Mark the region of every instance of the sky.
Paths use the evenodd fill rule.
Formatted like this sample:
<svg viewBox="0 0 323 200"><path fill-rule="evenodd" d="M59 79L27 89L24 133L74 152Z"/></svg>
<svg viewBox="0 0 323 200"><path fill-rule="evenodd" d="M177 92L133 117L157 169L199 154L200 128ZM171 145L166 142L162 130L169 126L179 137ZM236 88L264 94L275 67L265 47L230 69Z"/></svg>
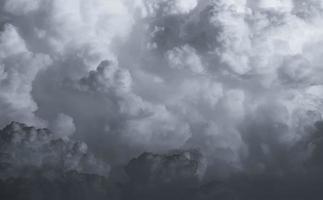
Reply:
<svg viewBox="0 0 323 200"><path fill-rule="evenodd" d="M226 177L238 172L257 174L311 173L323 166L322 156L323 72L323 27L323 0L99 0L2 0L0 6L0 126L5 127L11 120L39 128L47 128L64 141L81 140L94 155L111 166L123 164L143 152L163 153L176 149L197 149L206 157L209 177Z"/></svg>

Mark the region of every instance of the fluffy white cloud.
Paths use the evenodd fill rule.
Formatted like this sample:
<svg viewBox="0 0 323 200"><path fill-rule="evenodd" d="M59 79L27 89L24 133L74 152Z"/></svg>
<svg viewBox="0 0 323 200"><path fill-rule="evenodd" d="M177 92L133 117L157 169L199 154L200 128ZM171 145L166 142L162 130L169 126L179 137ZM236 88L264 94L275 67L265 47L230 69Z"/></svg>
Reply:
<svg viewBox="0 0 323 200"><path fill-rule="evenodd" d="M262 0L257 0L256 2L255 0L255 5L258 9L271 11L278 12L291 12L293 9L293 1L291 0L266 0L268 1Z"/></svg>
<svg viewBox="0 0 323 200"><path fill-rule="evenodd" d="M37 105L34 101L31 95L32 86L33 82L39 71L45 68L52 62L49 56L42 54L37 54L30 52L27 48L24 40L20 36L15 27L11 25L6 25L0 36L0 90L1 124L7 123L11 120L17 120L40 125L41 121L35 117L33 113L37 110Z"/></svg>
<svg viewBox="0 0 323 200"><path fill-rule="evenodd" d="M195 50L189 46L185 46L181 48L176 48L168 52L167 53L166 55L170 66L175 69L182 70L186 69L193 72L193 73L197 73L200 74L204 72L204 69L199 56L197 55Z"/></svg>
<svg viewBox="0 0 323 200"><path fill-rule="evenodd" d="M139 0L134 4L141 10L141 14L146 17L149 16L168 15L185 14L190 12L191 11L197 6L198 2L197 0Z"/></svg>

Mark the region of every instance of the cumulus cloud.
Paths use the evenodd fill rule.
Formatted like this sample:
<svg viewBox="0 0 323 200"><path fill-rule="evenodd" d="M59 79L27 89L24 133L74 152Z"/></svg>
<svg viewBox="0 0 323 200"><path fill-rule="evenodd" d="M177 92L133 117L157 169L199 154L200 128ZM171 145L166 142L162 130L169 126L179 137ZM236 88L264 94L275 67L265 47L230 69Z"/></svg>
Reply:
<svg viewBox="0 0 323 200"><path fill-rule="evenodd" d="M123 163L143 151L161 152L179 148L198 148L207 157L209 173L220 175L238 172L264 173L268 171L278 174L292 166L303 169L303 164L317 155L318 148L312 152L307 144L316 128L314 124L322 119L322 52L319 48L323 41L323 6L320 0L301 1L297 0L161 0L122 0L64 1L60 0L42 1L6 0L1 5L1 17L5 18L0 38L0 125L14 120L52 129L62 137L80 138L89 144L89 148L112 164ZM289 160L282 164L282 158ZM293 154L295 159L287 156Z"/></svg>
<svg viewBox="0 0 323 200"><path fill-rule="evenodd" d="M7 123L11 120L17 120L40 125L41 121L32 113L37 110L37 105L34 101L30 93L32 89L33 82L39 71L47 67L52 62L49 56L44 54L31 52L27 49L25 41L19 34L16 27L9 24L4 26L4 30L1 34L0 43L0 60L1 58L0 71L1 75L0 82L1 82L0 89L1 93L0 97L1 115L1 124Z"/></svg>
<svg viewBox="0 0 323 200"><path fill-rule="evenodd" d="M126 172L131 180L132 183L145 185L154 184L191 184L200 180L203 178L206 167L206 162L203 157L198 151L194 150L188 150L180 151L176 151L170 152L164 155L153 154L149 153L145 153L141 154L138 158L131 160L125 168Z"/></svg>
<svg viewBox="0 0 323 200"><path fill-rule="evenodd" d="M37 129L33 127L30 127L20 123L13 122L0 131L0 140L1 148L0 159L1 171L0 178L5 179L13 177L28 177L33 171L40 170L76 171L82 173L99 174L97 175L108 176L109 174L109 165L96 159L92 154L88 152L88 148L86 144L82 142L75 141L60 137L59 132L58 134L50 132L48 129Z"/></svg>
<svg viewBox="0 0 323 200"><path fill-rule="evenodd" d="M66 138L67 138L71 136L75 131L75 127L73 118L64 114L60 113L55 121L52 125L51 131L52 130L58 135L60 135L57 137Z"/></svg>
<svg viewBox="0 0 323 200"><path fill-rule="evenodd" d="M194 72L195 73L203 73L204 69L200 59L198 55L196 55L195 49L192 48L188 46L185 46L181 48L176 48L172 50L171 50L166 54L169 64L172 68L182 70L186 68L190 71Z"/></svg>

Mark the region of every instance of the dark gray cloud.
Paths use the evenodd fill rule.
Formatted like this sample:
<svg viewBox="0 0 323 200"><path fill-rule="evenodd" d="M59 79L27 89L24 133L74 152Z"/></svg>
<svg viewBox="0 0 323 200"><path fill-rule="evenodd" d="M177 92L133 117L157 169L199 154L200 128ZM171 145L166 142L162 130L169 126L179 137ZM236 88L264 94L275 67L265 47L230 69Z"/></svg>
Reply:
<svg viewBox="0 0 323 200"><path fill-rule="evenodd" d="M37 129L33 127L29 127L24 124L13 122L0 131L0 142L1 146L0 151L0 162L1 168L0 179L6 179L14 177L28 177L36 171L41 170L76 171L82 173L96 174L103 176L108 176L109 174L110 166L96 159L93 154L89 153L87 145L85 143L71 140L58 134L50 132L48 129Z"/></svg>

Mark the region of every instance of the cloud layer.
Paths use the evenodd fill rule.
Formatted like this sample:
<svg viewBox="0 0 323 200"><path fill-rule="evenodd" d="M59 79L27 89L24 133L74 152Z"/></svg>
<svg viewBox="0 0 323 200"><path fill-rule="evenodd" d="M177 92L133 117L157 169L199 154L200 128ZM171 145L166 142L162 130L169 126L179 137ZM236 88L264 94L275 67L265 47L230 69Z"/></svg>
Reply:
<svg viewBox="0 0 323 200"><path fill-rule="evenodd" d="M137 0L68 0L6 0L0 3L0 23L1 27L0 42L0 124L3 126L13 120L51 129L61 137L73 137L83 139L95 153L111 164L123 163L142 151L163 152L171 149L198 148L206 157L212 174L228 174L239 171L254 173L272 172L278 174L296 165L297 170L303 170L304 163L313 158L312 136L318 131L314 124L322 119L323 72L321 67L323 51L319 49L323 41L323 3L319 0L302 1L298 0Z"/></svg>

